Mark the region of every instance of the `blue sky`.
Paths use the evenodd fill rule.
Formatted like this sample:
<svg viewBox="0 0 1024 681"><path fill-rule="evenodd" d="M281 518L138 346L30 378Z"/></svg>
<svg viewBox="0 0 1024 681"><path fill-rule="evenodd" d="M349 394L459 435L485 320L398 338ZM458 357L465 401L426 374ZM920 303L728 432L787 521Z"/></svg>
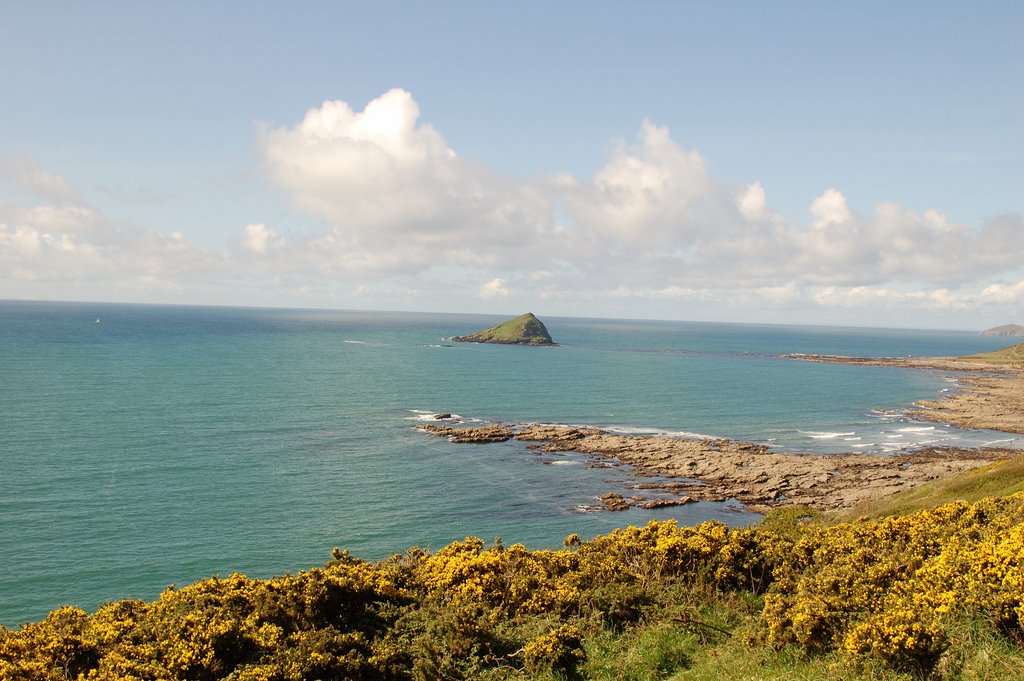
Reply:
<svg viewBox="0 0 1024 681"><path fill-rule="evenodd" d="M1024 320L1024 5L1018 2L446 3L237 3L37 2L0 5L0 298L492 312L590 316L972 328Z"/></svg>

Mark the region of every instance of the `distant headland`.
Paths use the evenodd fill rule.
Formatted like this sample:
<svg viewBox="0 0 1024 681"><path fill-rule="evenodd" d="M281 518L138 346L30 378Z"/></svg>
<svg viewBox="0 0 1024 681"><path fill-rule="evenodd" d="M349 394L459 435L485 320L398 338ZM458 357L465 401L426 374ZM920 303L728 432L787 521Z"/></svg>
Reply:
<svg viewBox="0 0 1024 681"><path fill-rule="evenodd" d="M1024 326L1017 324L1009 324L995 327L980 332L980 335L987 336L1024 336Z"/></svg>
<svg viewBox="0 0 1024 681"><path fill-rule="evenodd" d="M556 346L544 324L530 312L518 317L466 336L456 336L451 339L456 342L467 342L522 345L539 346Z"/></svg>

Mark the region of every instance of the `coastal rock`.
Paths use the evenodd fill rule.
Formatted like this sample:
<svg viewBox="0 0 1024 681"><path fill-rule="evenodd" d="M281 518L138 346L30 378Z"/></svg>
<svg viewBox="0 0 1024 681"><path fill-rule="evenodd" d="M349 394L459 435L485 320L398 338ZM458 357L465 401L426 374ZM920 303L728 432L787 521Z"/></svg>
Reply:
<svg viewBox="0 0 1024 681"><path fill-rule="evenodd" d="M673 499L657 499L646 501L640 504L641 508L650 509L673 506L680 506L695 502L696 500L689 495Z"/></svg>
<svg viewBox="0 0 1024 681"><path fill-rule="evenodd" d="M622 511L630 508L630 504L625 500L621 494L615 493L608 493L601 496L600 499L603 506L606 510L613 511Z"/></svg>
<svg viewBox="0 0 1024 681"><path fill-rule="evenodd" d="M513 319L466 336L456 336L451 339L456 342L465 342L543 346L556 346L544 324L531 313L527 313Z"/></svg>
<svg viewBox="0 0 1024 681"><path fill-rule="evenodd" d="M423 431L441 437L447 437L450 441L458 443L476 443L481 444L508 441L513 438L514 434L512 430L500 425L492 425L476 427L453 428L449 426L434 424L427 424L418 427Z"/></svg>
<svg viewBox="0 0 1024 681"><path fill-rule="evenodd" d="M602 508L621 511L633 506L648 508L694 501L738 501L756 513L780 506L806 506L820 510L848 508L860 502L912 488L927 481L1012 456L1017 451L993 448L977 449L938 448L883 456L850 453L822 455L775 452L757 443L736 442L726 439L694 439L664 436L625 435L591 428L529 424L453 428L435 424L420 426L422 430L458 442L477 443L500 442L511 438L541 444L539 451L571 451L587 454L590 466L632 465L634 475L668 476L676 479L670 482L635 483L631 489L659 489L679 495L678 501L653 499L631 503L619 493L608 493L601 497Z"/></svg>

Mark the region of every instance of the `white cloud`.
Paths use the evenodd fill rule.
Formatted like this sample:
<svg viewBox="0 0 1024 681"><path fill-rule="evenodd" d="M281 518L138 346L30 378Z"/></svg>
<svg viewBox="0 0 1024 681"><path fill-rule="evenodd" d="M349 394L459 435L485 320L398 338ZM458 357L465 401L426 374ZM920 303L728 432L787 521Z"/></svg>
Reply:
<svg viewBox="0 0 1024 681"><path fill-rule="evenodd" d="M506 287L505 282L502 278L497 277L481 286L479 290L479 297L486 299L491 299L508 297L510 290Z"/></svg>
<svg viewBox="0 0 1024 681"><path fill-rule="evenodd" d="M585 179L563 173L522 179L503 176L457 153L437 130L421 120L420 108L409 92L389 90L359 111L343 101L329 101L307 111L298 124L261 130L258 144L268 176L303 217L289 225L286 217L237 224L235 240L220 252L198 249L177 231L167 234L110 218L89 205L60 177L28 157L0 159L0 174L40 198L37 203L0 199L0 297L24 295L12 282L34 281L41 286L108 286L108 299L122 292L226 290L238 281L246 291L277 292L287 301L301 295L331 305L357 296L361 305L406 305L414 299L469 304L512 296L579 306L580 313L598 314L606 303L629 312L644 305L679 316L687 309L814 310L969 310L980 305L1012 313L1024 303L1024 219L1014 214L996 217L979 226L961 225L934 209L916 212L894 203L880 203L869 211L854 211L840 187L808 195L808 215L798 220L774 211L763 183L712 178L700 152L680 146L667 128L644 119L633 142L616 145L606 162Z"/></svg>
<svg viewBox="0 0 1024 681"><path fill-rule="evenodd" d="M308 112L296 127L272 129L262 134L261 149L273 181L287 191L297 208L324 220L331 234L317 245L344 262L346 269L408 272L427 269L433 265L472 262L491 266L527 250L524 245L555 236L549 197L536 186L501 177L457 155L434 128L419 122L420 109L409 93L395 88L367 104L362 112L354 112L346 102L330 101Z"/></svg>
<svg viewBox="0 0 1024 681"><path fill-rule="evenodd" d="M752 290L754 296L773 304L779 305L796 301L800 299L802 292L799 286L792 282L777 286L768 286L756 288Z"/></svg>
<svg viewBox="0 0 1024 681"><path fill-rule="evenodd" d="M246 225L244 229L246 236L242 243L243 247L248 250L261 255L266 255L271 247L280 247L285 241L279 237L276 232L268 228L264 223Z"/></svg>
<svg viewBox="0 0 1024 681"><path fill-rule="evenodd" d="M833 188L829 188L812 202L809 210L815 219L814 227L823 227L833 224L841 225L849 222L852 216L845 197L840 191Z"/></svg>
<svg viewBox="0 0 1024 681"><path fill-rule="evenodd" d="M709 227L702 219L704 209L703 202L714 196L716 191L714 183L707 175L703 158L695 151L687 151L673 141L666 127L660 127L645 119L641 125L638 144L631 147L620 146L606 165L587 182L564 182L562 197L575 221L583 231L599 238L625 242L632 248L644 249L669 247L696 236Z"/></svg>
<svg viewBox="0 0 1024 681"><path fill-rule="evenodd" d="M110 219L82 203L69 201L58 204L21 205L0 199L0 297L41 298L97 298L117 300L167 300L166 295L194 291L197 282L231 277L223 256L208 253L189 245L177 231L167 235L154 230ZM59 194L68 197L77 196L72 188ZM40 169L39 176L51 175Z"/></svg>
<svg viewBox="0 0 1024 681"><path fill-rule="evenodd" d="M1004 303L1017 303L1024 302L1024 280L1012 284L994 283L987 286L982 290L979 298L981 302Z"/></svg>
<svg viewBox="0 0 1024 681"><path fill-rule="evenodd" d="M21 188L45 200L71 201L77 199L77 194L64 178L48 171L34 157L27 155L0 155L0 177L5 178Z"/></svg>
<svg viewBox="0 0 1024 681"><path fill-rule="evenodd" d="M293 242L268 266L330 272L341 278L362 273L428 276L439 267L459 267L522 282L550 296L555 287L610 291L617 288L676 291L722 288L762 291L761 297L790 297L799 287L872 286L887 283L957 286L1024 265L1024 233L1019 216L1008 216L978 229L952 223L936 210L916 214L895 204L878 204L873 215L856 214L839 188L828 188L810 202L810 224L790 221L771 209L761 182L740 186L710 177L701 154L678 145L667 128L644 119L635 144L619 144L605 165L584 181L565 174L524 180L503 177L458 155L435 129L420 121L420 109L408 91L391 90L355 112L346 102L331 101L307 112L300 125L266 131L260 140L268 170L299 209L323 220L326 232ZM536 270L551 274L543 284L529 279Z"/></svg>
<svg viewBox="0 0 1024 681"><path fill-rule="evenodd" d="M446 194L445 187L459 171L456 156L437 132L427 125L418 125L419 107L408 92L396 88L370 102L363 112L355 112L343 101L329 101L307 113L298 127L271 130L264 135L262 145L267 164L276 182L289 191L297 206L323 218L333 225L366 234L374 230L405 231L410 223L436 217Z"/></svg>
<svg viewBox="0 0 1024 681"><path fill-rule="evenodd" d="M851 309L885 308L889 309L902 308L908 309L921 308L952 311L965 310L977 308L978 298L972 291L951 291L945 288L926 290L903 290L880 287L857 286L841 288L828 287L818 291L814 296L815 302L822 306Z"/></svg>
<svg viewBox="0 0 1024 681"><path fill-rule="evenodd" d="M756 220L762 217L765 213L767 203L766 198L766 194L760 182L755 182L747 187L743 194L738 198L737 203L740 212L749 220Z"/></svg>

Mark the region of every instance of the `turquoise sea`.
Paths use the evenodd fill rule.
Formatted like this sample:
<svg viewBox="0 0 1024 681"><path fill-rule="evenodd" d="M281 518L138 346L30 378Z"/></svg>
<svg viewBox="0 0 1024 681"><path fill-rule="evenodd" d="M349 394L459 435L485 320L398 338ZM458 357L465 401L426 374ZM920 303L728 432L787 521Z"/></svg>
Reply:
<svg viewBox="0 0 1024 681"><path fill-rule="evenodd" d="M68 602L92 610L104 601L124 597L154 598L164 587L237 571L259 578L325 563L334 545L371 560L418 545L433 549L469 535L554 548L571 532L590 537L618 526L671 517L688 524L714 518L739 526L758 519L734 504L699 503L679 508L615 513L593 510L598 494L625 490L632 480L629 469L590 467L582 455L539 455L522 444L458 445L418 432L415 427L436 412L454 412L468 421L536 421L600 426L634 432L722 436L808 452L886 452L927 443L1024 446L1024 438L915 422L899 414L915 400L934 398L956 385L941 373L808 363L776 358L781 352L859 355L958 355L1004 347L1008 340L954 332L555 318L543 317L560 348L451 344L447 339L499 322L506 316L148 306L0 301L0 625L15 626Z"/></svg>

